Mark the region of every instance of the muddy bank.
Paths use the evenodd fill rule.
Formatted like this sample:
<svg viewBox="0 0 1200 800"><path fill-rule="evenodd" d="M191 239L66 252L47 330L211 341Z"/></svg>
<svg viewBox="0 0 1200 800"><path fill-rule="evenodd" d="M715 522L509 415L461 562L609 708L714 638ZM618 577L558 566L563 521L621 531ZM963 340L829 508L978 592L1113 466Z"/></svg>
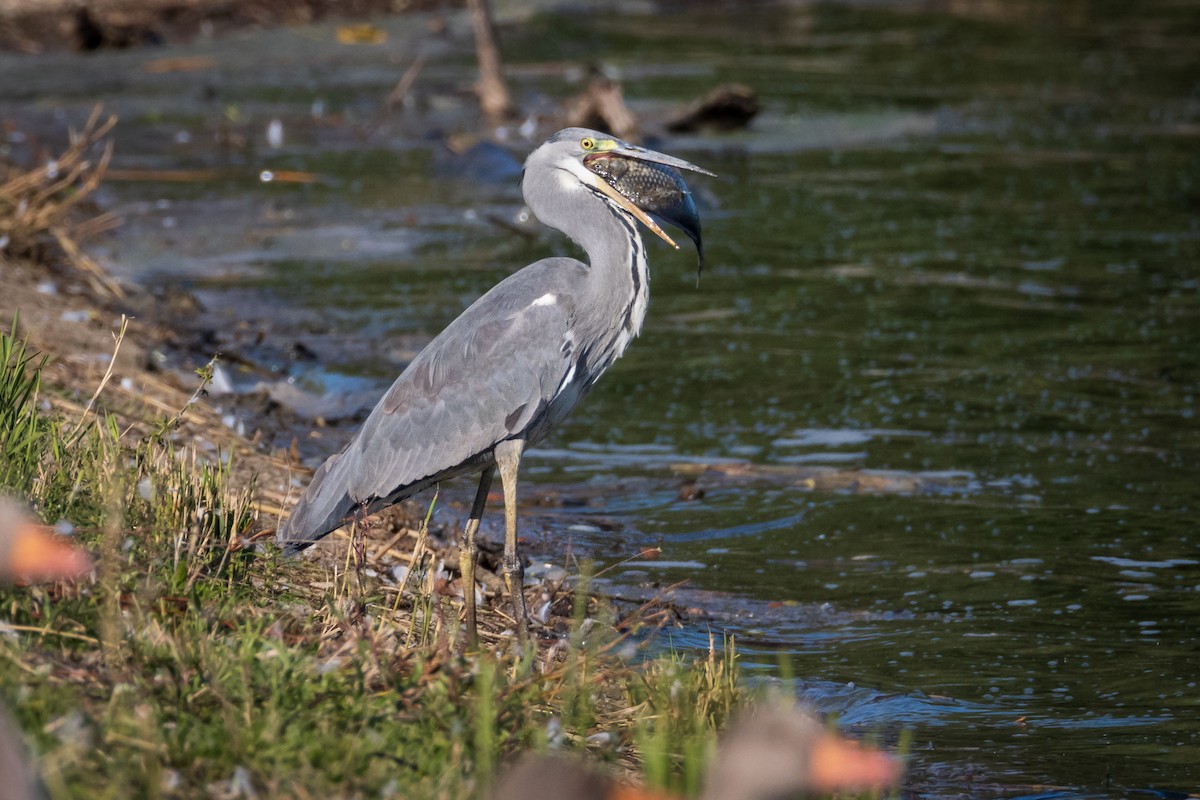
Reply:
<svg viewBox="0 0 1200 800"><path fill-rule="evenodd" d="M276 456L254 446L253 435L248 440L233 434L222 419L222 410L207 401L200 376L187 381L168 367L166 352L179 338L179 332L168 323L177 309L134 287L125 286L125 299L102 297L68 268L53 268L43 264L0 256L0 276L6 297L0 312L0 325L7 330L13 327L47 361L43 370L43 394L47 402L68 417L78 415L95 393L98 407L116 416L124 427L137 430L182 413L179 426L172 438L179 444L194 444L199 453L233 452L238 471L247 480L257 474L263 495L263 525L272 526L276 511L286 502L294 470L284 454ZM129 321L124 337L119 336L124 317Z"/></svg>
<svg viewBox="0 0 1200 800"><path fill-rule="evenodd" d="M198 36L211 36L246 27L306 24L324 20L360 20L380 15L456 5L438 0L251 0L242 3L225 0L103 0L81 3L65 0L58 2L32 2L28 0L4 0L0 5L0 49L31 53L68 48L83 52L105 49L119 49L186 41Z"/></svg>

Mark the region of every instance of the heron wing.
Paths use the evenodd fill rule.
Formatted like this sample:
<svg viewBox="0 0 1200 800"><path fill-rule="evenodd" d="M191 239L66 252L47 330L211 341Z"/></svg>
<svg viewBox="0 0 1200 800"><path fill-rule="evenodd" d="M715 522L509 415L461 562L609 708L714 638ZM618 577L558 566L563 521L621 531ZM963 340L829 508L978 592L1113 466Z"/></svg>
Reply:
<svg viewBox="0 0 1200 800"><path fill-rule="evenodd" d="M359 509L378 510L434 482L487 463L496 443L521 435L563 388L572 372L571 322L575 311L567 298L550 291L536 295L506 287L502 282L437 336L405 369L370 414L359 433L342 452L329 458L320 468L278 536L285 549L296 551L340 526Z"/></svg>
<svg viewBox="0 0 1200 800"><path fill-rule="evenodd" d="M527 306L477 324L452 326L421 354L396 381L364 425L357 442L365 472L351 488L359 502L387 496L423 478L438 476L491 451L498 442L519 435L556 394L570 368L569 353L564 347L569 327L568 316L557 303Z"/></svg>

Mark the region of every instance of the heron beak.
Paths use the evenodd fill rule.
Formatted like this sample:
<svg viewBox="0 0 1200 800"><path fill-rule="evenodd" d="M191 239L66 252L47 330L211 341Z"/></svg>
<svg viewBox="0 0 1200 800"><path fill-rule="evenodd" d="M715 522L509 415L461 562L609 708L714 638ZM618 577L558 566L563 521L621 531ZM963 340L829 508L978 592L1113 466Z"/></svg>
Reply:
<svg viewBox="0 0 1200 800"><path fill-rule="evenodd" d="M709 175L713 173L681 159L611 139L598 142L595 151L583 157L584 166L603 179L595 182L597 188L674 248L679 247L649 215L653 215L680 228L692 239L698 251L698 271L702 271L704 259L699 217L691 194L679 170L684 169Z"/></svg>
<svg viewBox="0 0 1200 800"><path fill-rule="evenodd" d="M686 170L706 175L712 177L716 177L715 173L679 158L617 140L608 140L597 143L597 151L603 154L610 154L645 162L659 164L679 170Z"/></svg>

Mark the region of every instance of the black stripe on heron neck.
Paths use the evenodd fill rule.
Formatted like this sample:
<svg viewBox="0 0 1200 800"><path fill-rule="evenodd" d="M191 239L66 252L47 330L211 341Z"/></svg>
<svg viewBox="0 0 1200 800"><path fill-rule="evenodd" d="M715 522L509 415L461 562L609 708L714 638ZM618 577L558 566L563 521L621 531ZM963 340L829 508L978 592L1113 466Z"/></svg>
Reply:
<svg viewBox="0 0 1200 800"><path fill-rule="evenodd" d="M642 291L642 278L639 265L642 260L641 239L637 231L636 223L628 213L616 206L606 197L596 191L599 197L604 200L605 206L625 229L629 237L631 257L630 266L633 291L624 311L621 327L625 330L630 330L633 326L632 318L637 299Z"/></svg>

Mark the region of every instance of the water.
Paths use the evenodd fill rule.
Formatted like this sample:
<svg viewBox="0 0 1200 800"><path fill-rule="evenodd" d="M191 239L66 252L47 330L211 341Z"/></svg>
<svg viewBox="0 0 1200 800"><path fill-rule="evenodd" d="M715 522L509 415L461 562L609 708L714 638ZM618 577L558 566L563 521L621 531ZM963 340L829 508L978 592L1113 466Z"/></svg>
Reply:
<svg viewBox="0 0 1200 800"><path fill-rule="evenodd" d="M569 501L529 510L530 525L610 566L652 545L663 553L611 569L612 585L649 591L683 579L713 617L670 633L673 647L706 647L710 630L734 632L749 671L793 675L804 698L858 728L914 732L913 786L920 796L1111 798L1200 789L1200 549L1196 536L1200 465L1200 5L1168 3L945 3L939 12L908 4L670 6L662 13L534 13L504 40L522 102L578 90L578 73L561 65L600 58L619 73L636 110L650 117L727 79L754 85L767 111L743 134L670 138L660 146L720 174L696 181L710 266L696 289L692 254L650 244L654 298L643 334L560 432L527 460L526 497ZM330 28L247 34L178 51L217 57L219 66L201 73L146 73L151 50L98 56L82 81L75 60L0 60L9 82L0 104L51 128L51 108L83 109L98 96L122 111L117 168L220 168L221 178L201 183L110 183L110 198L129 218L110 255L144 281L182 284L200 293L228 346L246 348L312 390L378 392L432 334L513 267L569 249L559 236L520 219L520 197L502 159L481 182L418 133L469 127L469 60L462 32L420 37L432 57L407 109L364 137L380 101L410 61L419 24L391 21L384 49L335 47ZM315 172L317 184L262 183L262 169ZM313 348L317 363L287 358L294 340ZM268 145L270 119L283 122L283 147ZM216 136L245 138L221 149Z"/></svg>

